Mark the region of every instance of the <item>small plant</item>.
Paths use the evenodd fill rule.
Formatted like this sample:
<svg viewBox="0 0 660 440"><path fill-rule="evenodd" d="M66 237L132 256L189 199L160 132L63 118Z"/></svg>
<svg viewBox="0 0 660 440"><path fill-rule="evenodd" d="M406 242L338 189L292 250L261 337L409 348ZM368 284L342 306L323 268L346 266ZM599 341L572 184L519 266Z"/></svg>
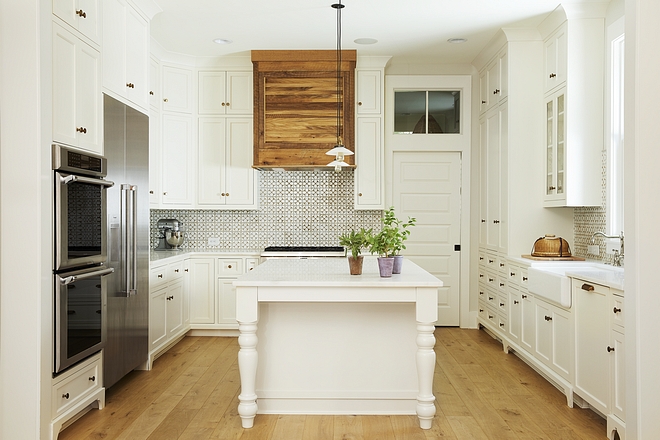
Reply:
<svg viewBox="0 0 660 440"><path fill-rule="evenodd" d="M404 222L396 217L394 211L394 207L391 207L384 212L383 221L383 226L380 232L376 234L372 234L369 241L369 248L371 253L377 254L383 257L391 257L399 254L401 250L406 249L404 244L411 232L409 228L415 225L417 219L409 217L408 221Z"/></svg>
<svg viewBox="0 0 660 440"><path fill-rule="evenodd" d="M345 251L347 255L349 248L351 251L352 258L357 258L361 254L361 250L369 245L372 233L372 229L365 230L363 227L359 231L353 230L347 233L342 234L339 238L339 243L346 248Z"/></svg>

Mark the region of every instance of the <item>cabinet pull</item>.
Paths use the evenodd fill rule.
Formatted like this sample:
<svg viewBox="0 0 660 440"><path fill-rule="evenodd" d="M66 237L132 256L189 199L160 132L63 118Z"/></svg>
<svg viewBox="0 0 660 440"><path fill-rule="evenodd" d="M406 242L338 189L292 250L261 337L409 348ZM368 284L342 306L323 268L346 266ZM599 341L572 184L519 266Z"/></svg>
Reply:
<svg viewBox="0 0 660 440"><path fill-rule="evenodd" d="M361 197L364 195L361 193L359 193L358 196Z"/></svg>
<svg viewBox="0 0 660 440"><path fill-rule="evenodd" d="M163 102L167 103L168 102L168 98L164 98L163 101Z"/></svg>
<svg viewBox="0 0 660 440"><path fill-rule="evenodd" d="M499 283L500 288L501 287L504 287L505 285L505 283Z"/></svg>
<svg viewBox="0 0 660 440"><path fill-rule="evenodd" d="M495 89L493 92L494 95L496 95L500 93L500 89Z"/></svg>
<svg viewBox="0 0 660 440"><path fill-rule="evenodd" d="M492 282L495 280L492 278L488 278L488 282Z"/></svg>
<svg viewBox="0 0 660 440"><path fill-rule="evenodd" d="M64 394L63 393L62 398L63 398L68 400L70 396L68 392Z"/></svg>
<svg viewBox="0 0 660 440"><path fill-rule="evenodd" d="M232 267L232 266L230 263L227 267L229 268L227 269L231 269Z"/></svg>
<svg viewBox="0 0 660 440"><path fill-rule="evenodd" d="M500 263L499 265L500 267L504 267L506 265L504 263Z"/></svg>
<svg viewBox="0 0 660 440"><path fill-rule="evenodd" d="M500 305L499 303L500 307L504 307L505 304L501 302L500 301Z"/></svg>
<svg viewBox="0 0 660 440"><path fill-rule="evenodd" d="M608 346L607 349L608 352L612 352L616 350L612 347Z"/></svg>
<svg viewBox="0 0 660 440"><path fill-rule="evenodd" d="M489 259L488 262L490 264L492 264L494 261L495 260Z"/></svg>
<svg viewBox="0 0 660 440"><path fill-rule="evenodd" d="M546 315L544 318L546 321L552 321L552 317Z"/></svg>
<svg viewBox="0 0 660 440"><path fill-rule="evenodd" d="M519 301L515 300L513 302L514 306L515 305L519 304Z"/></svg>
<svg viewBox="0 0 660 440"><path fill-rule="evenodd" d="M481 219L481 223L486 223L486 220L485 219Z"/></svg>
<svg viewBox="0 0 660 440"><path fill-rule="evenodd" d="M92 376L87 379L90 381L95 382L96 379L95 376Z"/></svg>
<svg viewBox="0 0 660 440"><path fill-rule="evenodd" d="M86 18L86 14L82 9L80 10L76 10L76 15L77 15L82 18Z"/></svg>
<svg viewBox="0 0 660 440"><path fill-rule="evenodd" d="M175 272L178 273L179 271L179 269L175 269Z"/></svg>
<svg viewBox="0 0 660 440"><path fill-rule="evenodd" d="M153 91L149 91L149 95L154 96L154 92Z"/></svg>
<svg viewBox="0 0 660 440"><path fill-rule="evenodd" d="M551 79L556 77L557 75L555 73L551 73L549 76L550 79L551 77Z"/></svg>
<svg viewBox="0 0 660 440"><path fill-rule="evenodd" d="M615 314L620 312L623 310L620 308L614 307L613 309L613 313L615 313Z"/></svg>
<svg viewBox="0 0 660 440"><path fill-rule="evenodd" d="M521 295L522 299L526 299L527 297L527 295L522 295L522 297Z"/></svg>
<svg viewBox="0 0 660 440"><path fill-rule="evenodd" d="M359 100L357 104L359 105L357 106L361 106L364 104L360 101Z"/></svg>
<svg viewBox="0 0 660 440"><path fill-rule="evenodd" d="M513 277L517 274L514 272L510 272L510 276Z"/></svg>
<svg viewBox="0 0 660 440"><path fill-rule="evenodd" d="M522 279L523 281L527 281L528 279L528 278L523 276Z"/></svg>
<svg viewBox="0 0 660 440"><path fill-rule="evenodd" d="M494 225L495 224L499 224L501 222L498 220L493 220Z"/></svg>
<svg viewBox="0 0 660 440"><path fill-rule="evenodd" d="M186 272L189 272L189 269L187 268L183 270Z"/></svg>
<svg viewBox="0 0 660 440"><path fill-rule="evenodd" d="M501 327L504 327L504 323L499 323L500 328Z"/></svg>
<svg viewBox="0 0 660 440"><path fill-rule="evenodd" d="M486 104L486 101L484 100L481 101L482 104Z"/></svg>
<svg viewBox="0 0 660 440"><path fill-rule="evenodd" d="M485 292L481 291L478 293L482 296L485 294L483 293Z"/></svg>
<svg viewBox="0 0 660 440"><path fill-rule="evenodd" d="M582 290L589 291L594 291L594 286L584 283L581 287Z"/></svg>
<svg viewBox="0 0 660 440"><path fill-rule="evenodd" d="M86 128L81 126L76 128L76 132L83 133L87 133L87 129Z"/></svg>
<svg viewBox="0 0 660 440"><path fill-rule="evenodd" d="M157 277L159 278L163 278L163 274L158 274Z"/></svg>

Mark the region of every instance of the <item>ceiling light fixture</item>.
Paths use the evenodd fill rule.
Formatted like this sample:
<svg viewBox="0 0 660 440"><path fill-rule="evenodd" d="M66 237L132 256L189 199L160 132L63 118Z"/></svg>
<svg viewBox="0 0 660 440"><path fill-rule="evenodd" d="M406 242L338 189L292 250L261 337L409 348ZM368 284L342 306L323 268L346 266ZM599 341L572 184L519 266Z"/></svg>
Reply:
<svg viewBox="0 0 660 440"><path fill-rule="evenodd" d="M354 40L354 43L359 44L365 45L374 44L378 42L378 40L373 38L359 38Z"/></svg>
<svg viewBox="0 0 660 440"><path fill-rule="evenodd" d="M451 38L447 40L449 43L456 44L461 44L467 42L467 39L465 38Z"/></svg>
<svg viewBox="0 0 660 440"><path fill-rule="evenodd" d="M213 40L213 41L218 44L230 44L234 41L231 40L218 38L216 39Z"/></svg>
<svg viewBox="0 0 660 440"><path fill-rule="evenodd" d="M342 61L341 44L341 11L344 7L340 0L339 3L330 5L337 11L337 91L337 145L326 153L328 155L335 156L335 160L327 165L333 167L336 172L340 172L343 166L349 166L349 164L344 161L344 157L355 154L344 146L341 135L342 101L343 92L342 94L341 61Z"/></svg>

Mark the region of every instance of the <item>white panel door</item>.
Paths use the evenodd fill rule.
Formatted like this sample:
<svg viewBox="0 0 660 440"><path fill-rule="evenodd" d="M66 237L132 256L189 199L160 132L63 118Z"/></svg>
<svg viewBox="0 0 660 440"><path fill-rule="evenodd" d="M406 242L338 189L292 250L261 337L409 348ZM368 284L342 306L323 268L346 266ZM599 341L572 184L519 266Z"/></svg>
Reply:
<svg viewBox="0 0 660 440"><path fill-rule="evenodd" d="M408 216L417 218L417 225L412 229L403 254L408 258L443 281L444 286L439 289L438 302L438 320L435 325L444 326L459 326L460 252L455 250L455 245L460 245L461 201L461 156L459 152L395 152L393 156L393 203L397 217L406 220Z"/></svg>

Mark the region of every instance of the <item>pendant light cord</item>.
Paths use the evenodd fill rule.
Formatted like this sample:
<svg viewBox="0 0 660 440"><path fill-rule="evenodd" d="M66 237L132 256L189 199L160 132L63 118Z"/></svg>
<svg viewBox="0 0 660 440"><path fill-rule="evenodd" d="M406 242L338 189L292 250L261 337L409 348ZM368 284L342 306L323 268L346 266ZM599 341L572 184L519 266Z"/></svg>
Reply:
<svg viewBox="0 0 660 440"><path fill-rule="evenodd" d="M341 137L341 117L342 95L341 68L342 61L341 44L341 11L345 6L340 2L331 6L337 10L337 83L337 145L340 146L343 144Z"/></svg>

